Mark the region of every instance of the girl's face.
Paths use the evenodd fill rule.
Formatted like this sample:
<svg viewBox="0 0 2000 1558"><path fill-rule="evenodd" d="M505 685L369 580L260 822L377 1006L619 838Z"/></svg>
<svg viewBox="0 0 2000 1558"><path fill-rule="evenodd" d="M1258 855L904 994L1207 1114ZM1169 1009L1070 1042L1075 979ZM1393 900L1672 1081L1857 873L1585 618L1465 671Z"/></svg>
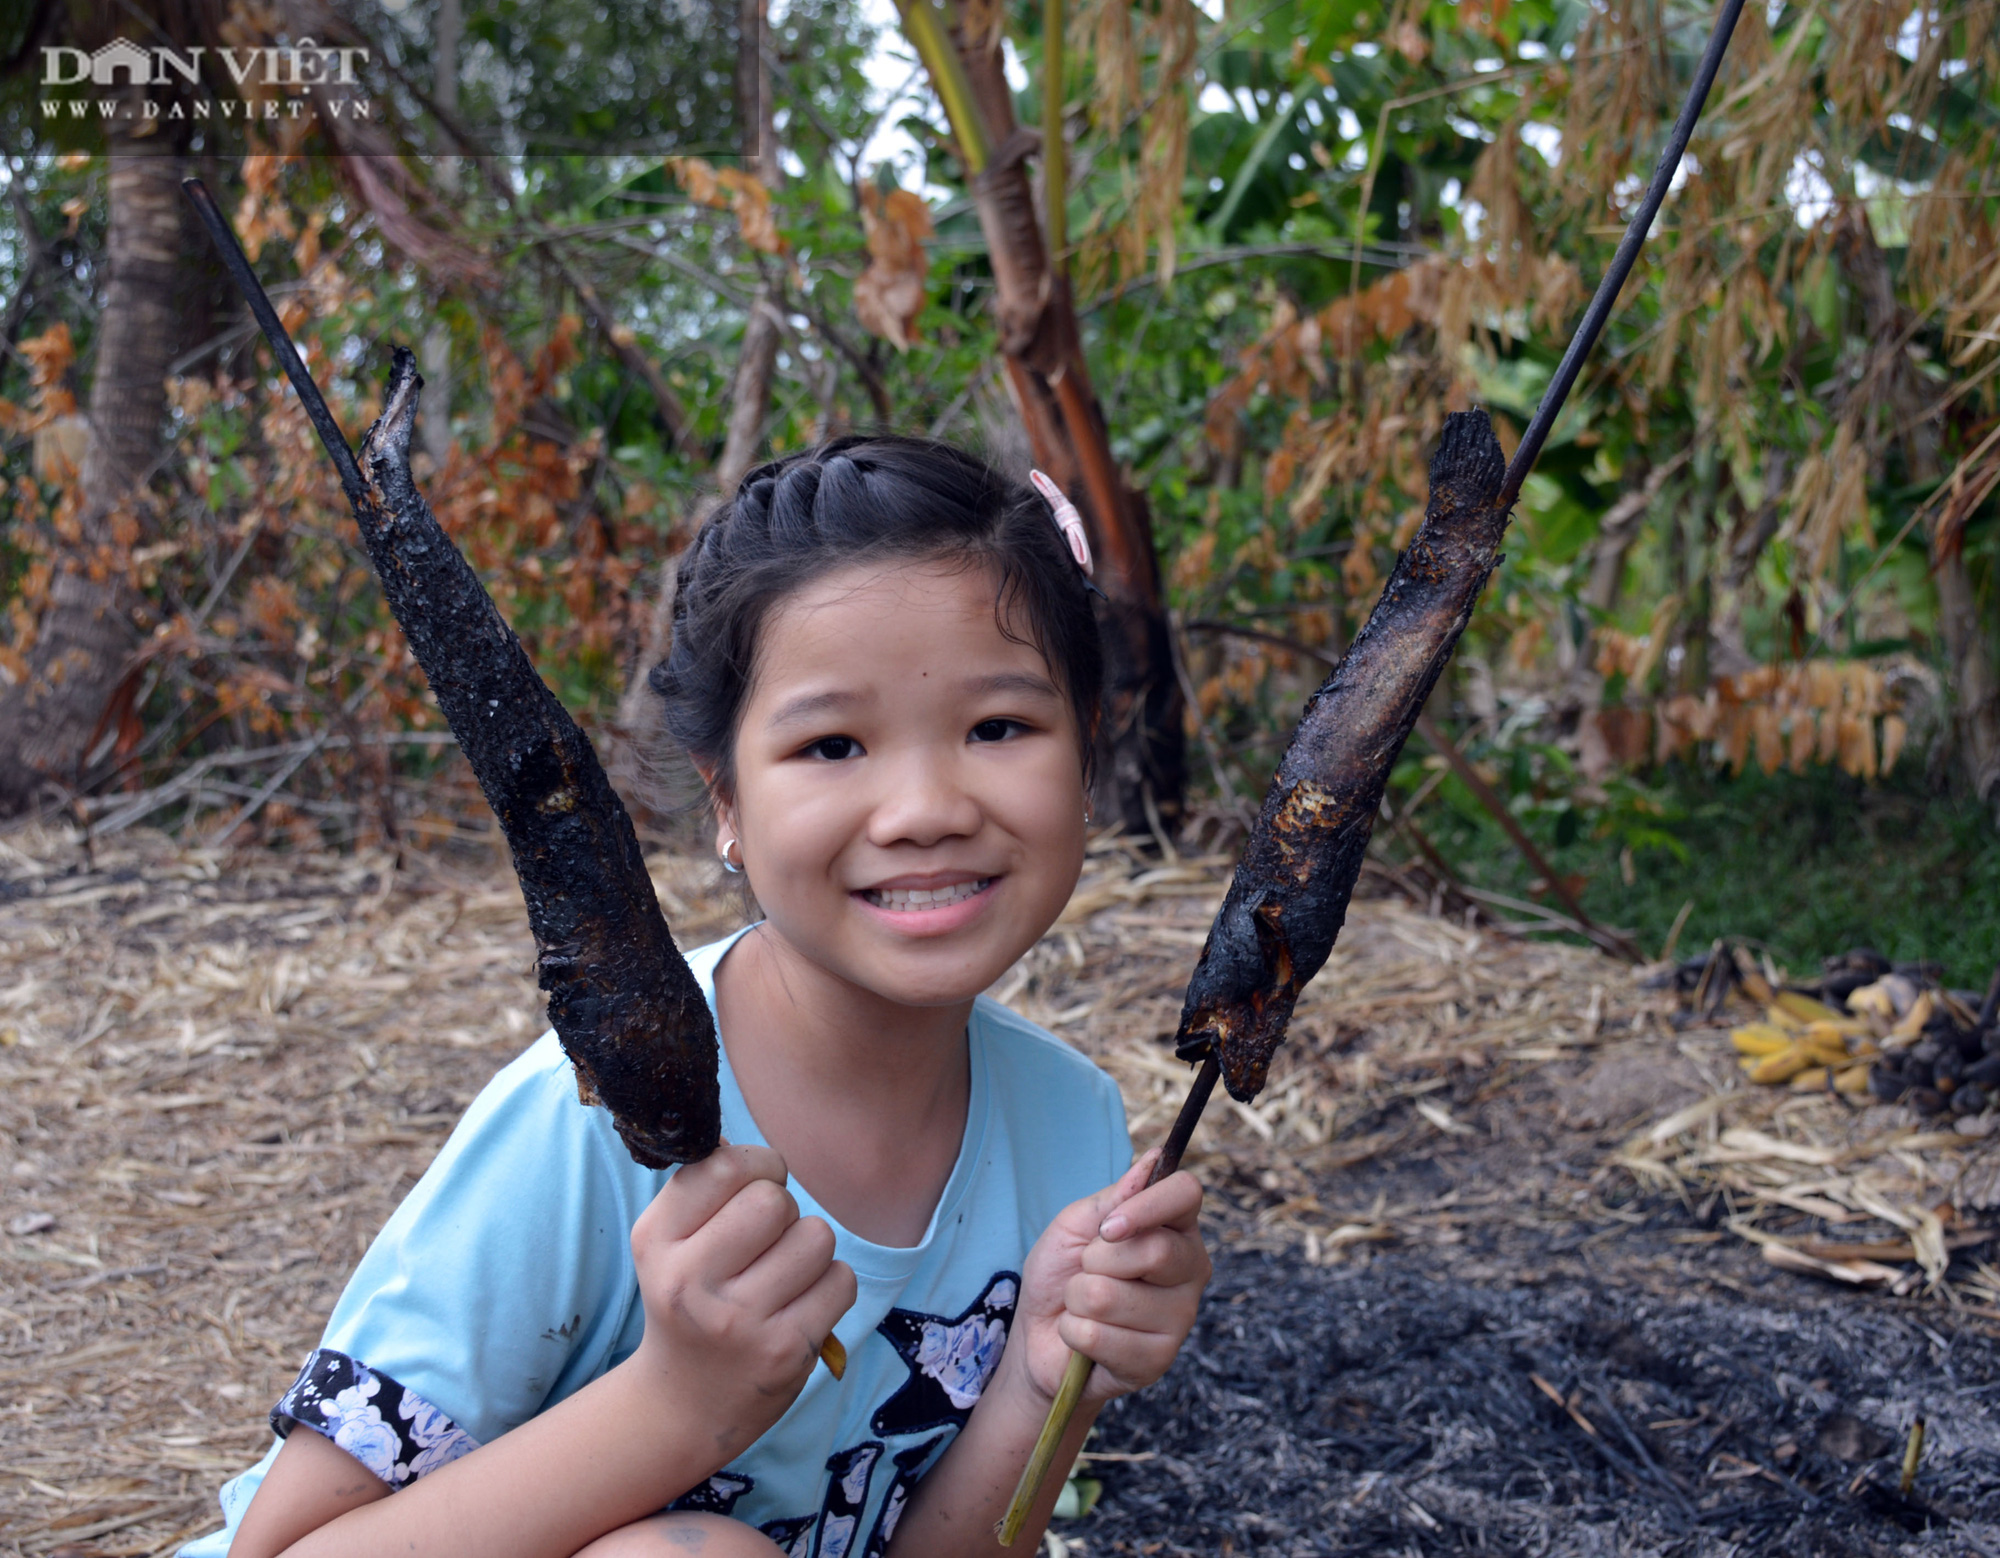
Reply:
<svg viewBox="0 0 2000 1558"><path fill-rule="evenodd" d="M720 810L721 837L738 839L745 871L772 930L810 961L846 983L898 1004L931 1007L966 1001L991 984L1054 923L1078 880L1085 841L1085 809L1077 721L1050 668L1033 644L1008 638L996 620L994 579L985 568L947 563L904 563L843 570L811 584L775 608L763 628L759 662L736 735L734 801Z"/></svg>

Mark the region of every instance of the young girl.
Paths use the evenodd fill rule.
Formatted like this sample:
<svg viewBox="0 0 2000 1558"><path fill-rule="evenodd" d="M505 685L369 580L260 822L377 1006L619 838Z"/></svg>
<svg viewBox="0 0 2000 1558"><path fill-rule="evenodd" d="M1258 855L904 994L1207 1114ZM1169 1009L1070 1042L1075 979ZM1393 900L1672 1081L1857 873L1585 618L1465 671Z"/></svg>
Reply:
<svg viewBox="0 0 2000 1558"><path fill-rule="evenodd" d="M719 1023L724 1147L706 1161L662 1174L632 1162L602 1109L584 1106L553 1033L497 1074L361 1261L305 1369L271 1414L280 1444L221 1496L228 1528L183 1549L186 1558L395 1554L633 1558L699 1551L711 1558L931 1558L995 1552L994 1531L1074 1347L1097 1363L1057 1465L1068 1465L1102 1402L1158 1379L1187 1337L1210 1266L1195 1227L1201 1192L1185 1172L1142 1191L1115 1085L1073 1049L980 995L1052 925L1075 885L1084 853L1088 767L1102 672L1079 527L1074 548L1042 499L957 450L909 438L848 438L762 468L703 527L679 565L671 656L653 676L668 726L707 781L724 865L745 873L766 919L690 957ZM1053 1477L1014 1551L1034 1550L1061 1481ZM838 1382L815 1357L831 1332L850 1359Z"/></svg>

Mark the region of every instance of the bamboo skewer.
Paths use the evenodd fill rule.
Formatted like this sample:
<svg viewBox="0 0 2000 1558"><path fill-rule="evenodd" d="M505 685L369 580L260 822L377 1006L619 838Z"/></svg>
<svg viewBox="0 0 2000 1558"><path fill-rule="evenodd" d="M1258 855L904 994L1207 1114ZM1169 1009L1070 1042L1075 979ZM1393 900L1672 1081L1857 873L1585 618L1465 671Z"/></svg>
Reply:
<svg viewBox="0 0 2000 1558"><path fill-rule="evenodd" d="M1310 701L1283 759L1190 981L1175 1045L1181 1058L1203 1063L1174 1131L1183 1149L1220 1071L1233 1098L1248 1104L1261 1089L1300 990L1322 966L1341 927L1390 771L1463 629L1495 562L1511 509L1617 300L1671 184L1737 23L1744 0L1725 0L1699 66L1637 210L1511 462L1505 464L1483 411L1450 415L1431 467L1427 516L1349 652ZM1003 1547L1016 1542L1078 1404L1091 1364L1075 1356L996 1535Z"/></svg>

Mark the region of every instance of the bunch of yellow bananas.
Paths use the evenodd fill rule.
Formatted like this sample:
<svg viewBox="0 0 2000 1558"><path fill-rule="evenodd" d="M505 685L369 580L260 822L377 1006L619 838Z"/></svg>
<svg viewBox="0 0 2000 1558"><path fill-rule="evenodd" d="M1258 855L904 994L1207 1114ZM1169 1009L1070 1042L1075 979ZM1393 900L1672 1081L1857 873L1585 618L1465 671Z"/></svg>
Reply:
<svg viewBox="0 0 2000 1558"><path fill-rule="evenodd" d="M1730 1038L1751 1081L1763 1085L1790 1084L1794 1089L1819 1091L1831 1085L1844 1093L1859 1096L1868 1093L1868 1062L1880 1052L1869 1025L1802 994L1785 991L1776 994L1766 1009L1767 1020L1734 1029Z"/></svg>

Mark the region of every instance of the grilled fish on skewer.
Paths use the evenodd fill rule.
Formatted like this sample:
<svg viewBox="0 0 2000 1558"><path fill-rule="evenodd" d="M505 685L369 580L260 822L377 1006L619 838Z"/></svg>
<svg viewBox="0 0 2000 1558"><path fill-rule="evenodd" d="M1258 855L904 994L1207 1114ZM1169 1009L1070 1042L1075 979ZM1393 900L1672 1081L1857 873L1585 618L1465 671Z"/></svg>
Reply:
<svg viewBox="0 0 2000 1558"><path fill-rule="evenodd" d="M508 841L537 946L539 983L549 994L549 1017L575 1067L583 1097L608 1108L635 1160L653 1169L706 1157L720 1134L717 1041L708 1005L668 932L630 820L584 733L540 679L517 638L433 515L411 477L409 453L421 386L412 352L397 347L382 415L363 438L360 456L365 492L354 511L386 597Z"/></svg>
<svg viewBox="0 0 2000 1558"><path fill-rule="evenodd" d="M667 928L626 811L585 736L537 674L521 645L417 491L408 460L422 382L408 349L396 348L384 411L365 437L359 464L214 199L198 179L183 185L333 462L388 600L508 840L538 949L539 983L550 993L549 1012L587 1103L605 1106L634 1161L655 1170L706 1157L720 1142L719 1051L712 1014ZM846 1349L830 1334L818 1353L836 1379L845 1372Z"/></svg>
<svg viewBox="0 0 2000 1558"><path fill-rule="evenodd" d="M1300 991L1325 963L1344 920L1390 772L1493 569L1509 514L1499 500L1506 464L1485 412L1451 414L1430 468L1430 495L1425 522L1399 562L1366 624L1335 671L1312 697L1278 769L1189 984L1177 1038L1178 1054L1190 1061L1216 1054L1228 1093L1246 1103L1260 1092Z"/></svg>
<svg viewBox="0 0 2000 1558"><path fill-rule="evenodd" d="M1451 415L1431 467L1431 495L1426 520L1343 662L1313 697L1274 778L1188 988L1177 1038L1177 1053L1202 1065L1148 1183L1173 1173L1219 1075L1232 1095L1246 1102L1260 1091L1300 990L1325 962L1344 919L1388 775L1495 564L1510 505L1501 498L1506 464L1485 412ZM1017 1540L1088 1381L1093 1362L1074 1352L997 1536L1004 1547Z"/></svg>

